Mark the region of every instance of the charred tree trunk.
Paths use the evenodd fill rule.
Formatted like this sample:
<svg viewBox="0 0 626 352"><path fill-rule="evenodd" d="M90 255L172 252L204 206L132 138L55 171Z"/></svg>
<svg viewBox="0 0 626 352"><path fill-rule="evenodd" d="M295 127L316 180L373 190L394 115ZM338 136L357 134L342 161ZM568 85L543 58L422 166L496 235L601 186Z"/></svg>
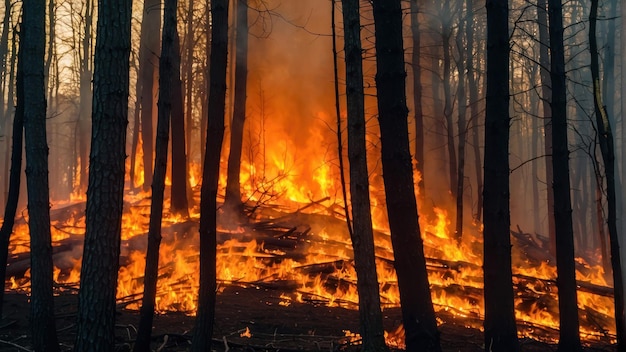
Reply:
<svg viewBox="0 0 626 352"><path fill-rule="evenodd" d="M370 203L366 145L366 128L363 80L362 53L360 29L359 0L342 0L345 43L346 85L348 128L348 155L350 166L350 192L352 204L353 229L351 236L354 255L359 300L360 330L363 340L362 351L387 351L384 336L383 321L380 306L379 288L376 270L375 251Z"/></svg>
<svg viewBox="0 0 626 352"><path fill-rule="evenodd" d="M184 44L186 53L185 54L185 104L186 108L185 113L185 118L187 127L186 132L186 154L189 158L192 154L191 147L193 119L192 111L193 101L193 81L194 45L194 0L189 0L188 3L186 30Z"/></svg>
<svg viewBox="0 0 626 352"><path fill-rule="evenodd" d="M9 168L9 149L10 145L9 138L10 115L9 111L13 102L11 100L5 101L5 88L8 74L7 65L8 45L10 16L11 12L12 4L11 0L4 0L5 11L2 24L2 32L0 36L0 136L4 135L6 139L6 150L5 159L0 177L5 180L1 185L3 191L1 200L8 203L10 188L9 182L10 176L6 177L10 173ZM10 82L11 87L14 82Z"/></svg>
<svg viewBox="0 0 626 352"><path fill-rule="evenodd" d="M23 138L24 128L23 124L24 118L24 87L22 67L24 61L20 59L18 64L17 91L17 103L15 115L12 128L11 163L9 178L9 183L8 196L4 212L2 227L0 229L0 278L4 283L6 280L6 272L8 257L8 249L13 228L19 199L22 165L22 160ZM0 292L0 317L2 317L3 308L4 288Z"/></svg>
<svg viewBox="0 0 626 352"><path fill-rule="evenodd" d="M600 81L598 50L596 35L598 0L591 0L589 39L591 58L591 69L594 92L594 103L598 138L604 165L604 172L606 179L606 189L608 213L607 223L609 234L611 253L611 263L613 271L614 298L617 342L619 350L626 350L625 312L624 305L624 292L620 253L618 241L619 237L617 229L615 166L614 141L606 106L603 105Z"/></svg>
<svg viewBox="0 0 626 352"><path fill-rule="evenodd" d="M79 136L78 134L79 164L79 177L80 181L78 191L82 194L87 191L88 175L88 162L89 144L88 146L90 127L90 122L92 106L92 92L91 88L92 74L91 62L92 58L91 48L92 44L91 38L94 6L91 0L86 0L85 5L85 31L82 43L82 56L80 64L80 86L79 90L80 94L78 124Z"/></svg>
<svg viewBox="0 0 626 352"><path fill-rule="evenodd" d="M483 183L480 146L479 127L478 118L479 120L479 112L478 83L476 79L476 71L474 65L474 14L473 0L466 0L466 5L468 12L466 21L467 53L467 69L469 92L470 116L470 124L472 132L472 140L473 148L472 148L475 164L475 169L477 188L477 198L475 218L479 223L482 219L483 200L482 198L483 188Z"/></svg>
<svg viewBox="0 0 626 352"><path fill-rule="evenodd" d="M227 169L227 181L224 206L226 212L233 216L235 221L240 221L243 214L243 204L241 198L241 186L240 181L241 159L243 144L243 136L246 111L247 78L248 66L248 0L237 0L236 13L237 18L235 67L234 90L234 99L233 116L231 126L230 146Z"/></svg>
<svg viewBox="0 0 626 352"><path fill-rule="evenodd" d="M162 239L161 228L168 151L170 118L172 111L173 81L177 79L174 66L176 62L175 42L177 20L176 19L177 0L166 0L164 4L164 12L162 40L162 46L159 64L159 90L156 144L152 192L144 282L144 289L137 337L133 352L150 352L150 341L156 300L160 244Z"/></svg>
<svg viewBox="0 0 626 352"><path fill-rule="evenodd" d="M160 9L161 5L159 0L146 0L144 3L140 37L139 69L138 80L141 80L141 131L144 173L143 189L146 193L149 190L152 183L152 165L154 145L153 136L153 124L155 101L155 79L158 69L159 35L161 23L160 16Z"/></svg>
<svg viewBox="0 0 626 352"><path fill-rule="evenodd" d="M425 198L425 179L424 167L425 163L424 140L424 119L422 105L421 52L421 45L419 15L420 7L419 0L410 0L410 11L411 37L413 45L411 60L411 64L413 76L413 92L414 108L415 130L415 153L414 157L420 178L417 184L418 189L418 193L421 199Z"/></svg>
<svg viewBox="0 0 626 352"><path fill-rule="evenodd" d="M210 350L215 315L216 283L216 227L217 195L219 176L220 157L223 140L226 92L226 79L228 48L228 0L211 0L212 27L210 61L210 84L208 104L208 121L205 156L201 191L200 218L200 281L198 305L191 350L197 352Z"/></svg>
<svg viewBox="0 0 626 352"><path fill-rule="evenodd" d="M458 158L456 182L456 219L455 234L458 242L462 241L463 230L464 208L464 201L463 197L464 191L465 167L465 154L466 134L467 130L466 121L467 102L465 80L465 73L467 69L467 61L471 60L471 56L465 57L464 52L463 33L466 32L460 29L464 26L462 19L459 24L459 30L457 31L456 42L459 56L457 62L458 86L457 92L458 112L457 129L459 134L458 141ZM472 11L468 7L467 12Z"/></svg>
<svg viewBox="0 0 626 352"><path fill-rule="evenodd" d="M388 215L397 276L400 293L403 322L406 334L406 346L408 351L441 351L440 342L430 292L414 190L413 176L408 134L406 96L406 73L404 67L404 58L402 36L402 13L400 0L374 0L373 5L376 39L376 61L377 67L376 80L378 99L378 106L382 148L382 163Z"/></svg>
<svg viewBox="0 0 626 352"><path fill-rule="evenodd" d="M563 21L561 0L549 0L549 22L551 69L550 73L552 93L552 157L555 229L556 239L557 282L560 317L560 330L559 351L581 351L579 332L579 325L576 288L573 229L569 172L569 156L567 130L566 81L563 39Z"/></svg>
<svg viewBox="0 0 626 352"><path fill-rule="evenodd" d="M546 185L552 185L554 177L553 172L552 156L553 152L552 144L552 109L551 105L552 101L551 79L549 70L550 64L550 55L549 51L550 43L550 38L548 28L548 16L546 7L547 3L546 0L538 0L537 5L537 12L540 43L539 57L540 65L541 95L544 124L544 138L546 180ZM547 190L548 225L549 247L550 254L556 258L556 236L554 212L554 195L549 186Z"/></svg>
<svg viewBox="0 0 626 352"><path fill-rule="evenodd" d="M190 216L188 209L189 205L187 193L189 180L188 175L188 164L186 152L186 143L190 142L185 140L185 121L182 90L182 84L180 76L180 45L178 32L175 25L174 30L174 39L172 83L172 96L171 100L172 104L171 119L172 148L171 189L171 212L186 217ZM189 130L192 127L188 126Z"/></svg>
<svg viewBox="0 0 626 352"><path fill-rule="evenodd" d="M451 8L449 0L444 0L442 18L442 30L441 34L443 46L443 76L444 98L444 110L443 112L447 145L448 155L449 190L452 198L456 198L457 188L457 158L455 148L454 137L453 110L451 86L451 49L450 42L452 35L452 29Z"/></svg>
<svg viewBox="0 0 626 352"><path fill-rule="evenodd" d="M512 280L510 225L509 154L510 119L509 114L509 57L510 53L508 15L508 2L493 0L487 0L487 82L485 128L484 177L484 234L484 284L485 318L484 323L485 337L485 351L519 351L515 318L514 294Z"/></svg>
<svg viewBox="0 0 626 352"><path fill-rule="evenodd" d="M119 263L125 166L126 129L128 122L129 70L131 8L131 0L99 0L98 7L97 34L94 62L94 93L92 119L92 139L90 157L89 187L87 193L85 242L81 272L77 324L78 329L74 351L110 351L114 349L115 338L114 334L116 305L116 293Z"/></svg>
<svg viewBox="0 0 626 352"><path fill-rule="evenodd" d="M33 346L36 351L59 351L54 316L53 291L53 270L49 204L48 161L48 149L46 131L46 105L44 80L45 20L45 0L25 0L23 6L23 41L20 46L23 50L22 60L24 92L24 127L25 135L26 169L31 257L31 323Z"/></svg>

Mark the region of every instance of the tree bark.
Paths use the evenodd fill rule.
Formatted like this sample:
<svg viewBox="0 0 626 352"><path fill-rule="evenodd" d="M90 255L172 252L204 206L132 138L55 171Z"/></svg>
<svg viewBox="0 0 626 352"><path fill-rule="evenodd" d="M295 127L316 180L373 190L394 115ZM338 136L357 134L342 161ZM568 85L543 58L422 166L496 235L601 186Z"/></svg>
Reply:
<svg viewBox="0 0 626 352"><path fill-rule="evenodd" d="M457 167L457 159L454 140L454 126L452 116L453 112L452 101L453 99L451 91L451 52L450 42L452 34L452 25L450 0L444 0L443 6L443 10L441 18L442 24L442 30L441 34L443 46L443 76L444 98L444 108L443 112L448 154L449 190L453 200L456 196L457 190L457 179L458 174Z"/></svg>
<svg viewBox="0 0 626 352"><path fill-rule="evenodd" d="M126 129L128 122L129 70L131 8L131 0L99 0L98 7L97 33L94 62L94 90L92 120L92 140L90 154L89 188L87 192L85 241L81 274L81 283L78 300L77 334L74 351L114 351L115 337L114 332L116 308L116 293L120 250L125 164Z"/></svg>
<svg viewBox="0 0 626 352"><path fill-rule="evenodd" d="M211 0L212 27L210 61L210 84L208 104L208 121L205 156L201 191L200 218L200 281L198 305L191 350L197 352L210 350L215 315L216 283L216 217L217 205L216 201L219 177L220 157L224 132L224 122L226 91L226 79L228 48L228 0Z"/></svg>
<svg viewBox="0 0 626 352"><path fill-rule="evenodd" d="M626 340L624 298L624 292L621 262L618 239L619 235L617 230L615 164L614 144L611 126L606 106L603 105L600 81L599 57L596 35L598 0L591 0L591 8L589 18L590 27L589 32L589 37L591 60L591 69L594 92L594 106L599 144L604 164L604 171L607 187L606 192L608 213L607 222L610 242L613 277L616 331L618 350L626 350Z"/></svg>
<svg viewBox="0 0 626 352"><path fill-rule="evenodd" d="M359 301L360 331L363 339L362 346L362 351L388 351L385 343L382 314L380 307L379 287L376 270L375 251L370 204L369 186L366 145L366 126L364 102L364 98L360 16L359 5L359 0L342 0L344 29L344 46L346 70L346 85L348 128L348 155L350 166L350 192L352 204L353 229L351 236L354 255Z"/></svg>
<svg viewBox="0 0 626 352"><path fill-rule="evenodd" d="M553 177L554 209L556 244L557 280L559 308L560 314L560 328L559 351L581 351L579 332L579 324L577 303L574 252L574 246L569 171L569 156L567 130L566 83L563 36L563 21L561 0L548 0L551 69L550 73L552 92L552 161Z"/></svg>
<svg viewBox="0 0 626 352"><path fill-rule="evenodd" d="M236 50L234 88L234 99L233 116L231 125L230 146L227 169L227 181L224 206L225 210L230 215L234 216L233 220L239 221L243 215L243 204L241 198L241 191L240 176L244 126L246 114L247 75L248 71L248 0L237 0L236 13L237 18L236 23Z"/></svg>
<svg viewBox="0 0 626 352"><path fill-rule="evenodd" d="M161 5L159 0L146 0L144 3L140 37L139 70L138 79L141 79L141 135L143 155L144 175L143 190L147 193L152 183L152 165L154 145L153 136L153 125L155 102L155 78L158 71L159 36L161 24L160 15L160 11Z"/></svg>
<svg viewBox="0 0 626 352"><path fill-rule="evenodd" d="M421 45L419 15L420 7L419 0L410 0L410 12L411 36L413 45L411 60L411 64L413 76L413 92L414 108L415 130L415 153L414 157L417 169L420 175L420 179L417 184L418 189L418 193L421 199L425 199L425 178L424 167L425 163L424 140L424 120L422 104L422 99L421 56Z"/></svg>
<svg viewBox="0 0 626 352"><path fill-rule="evenodd" d="M480 222L482 218L483 201L482 197L483 191L483 182L480 145L479 129L479 99L478 94L479 90L476 76L477 74L474 65L474 17L473 13L474 9L472 0L466 0L466 7L469 9L466 22L467 52L467 69L469 92L470 116L470 122L472 133L473 154L475 163L475 169L477 188L477 197L475 219Z"/></svg>
<svg viewBox="0 0 626 352"><path fill-rule="evenodd" d="M21 67L23 60L19 60L18 65L17 90L17 105L12 127L11 164L9 179L8 195L4 213L2 226L0 229L0 278L4 283L6 280L6 272L8 257L8 249L13 228L19 199L22 165L23 134L24 132L24 93L23 70ZM0 317L2 317L4 297L4 287L0 292Z"/></svg>
<svg viewBox="0 0 626 352"><path fill-rule="evenodd" d="M512 281L510 223L509 158L509 127L510 123L509 110L509 33L508 17L509 13L508 2L493 0L487 0L487 82L485 128L484 173L483 205L484 209L484 265L484 286L485 316L484 325L485 351L519 351L515 318L514 295Z"/></svg>
<svg viewBox="0 0 626 352"><path fill-rule="evenodd" d="M456 182L456 209L455 234L457 242L461 242L463 234L464 204L464 200L463 196L464 192L465 166L465 154L466 136L467 128L466 123L467 101L465 79L465 73L467 69L467 61L471 61L471 56L465 56L463 50L464 46L463 39L463 33L466 32L460 29L463 27L463 19L459 23L459 30L457 31L456 42L458 50L457 70L458 80L457 96L458 108L457 130L459 135L458 140L458 146L457 154L458 158ZM467 12L472 11L468 7Z"/></svg>
<svg viewBox="0 0 626 352"><path fill-rule="evenodd" d="M25 0L23 6L22 41L23 51L22 60L24 92L24 119L26 162L26 173L31 254L31 325L33 346L36 351L59 351L54 316L52 247L51 242L49 202L48 165L48 151L46 131L46 105L44 80L45 20L45 0Z"/></svg>
<svg viewBox="0 0 626 352"><path fill-rule="evenodd" d="M385 191L387 199L387 208L400 295L407 351L441 351L440 342L430 292L423 247L418 220L417 206L414 193L413 175L409 145L407 120L406 89L402 35L402 12L400 0L373 0L376 42L376 83L377 87L379 120L381 134L383 175Z"/></svg>
<svg viewBox="0 0 626 352"><path fill-rule="evenodd" d="M144 282L144 289L137 337L133 352L150 352L150 342L157 289L159 261L159 250L162 237L161 232L165 183L167 167L170 118L172 111L173 81L177 79L174 66L177 61L173 56L177 55L174 45L177 21L176 16L177 0L166 0L164 4L164 12L161 54L159 64L159 88L156 144L152 192Z"/></svg>

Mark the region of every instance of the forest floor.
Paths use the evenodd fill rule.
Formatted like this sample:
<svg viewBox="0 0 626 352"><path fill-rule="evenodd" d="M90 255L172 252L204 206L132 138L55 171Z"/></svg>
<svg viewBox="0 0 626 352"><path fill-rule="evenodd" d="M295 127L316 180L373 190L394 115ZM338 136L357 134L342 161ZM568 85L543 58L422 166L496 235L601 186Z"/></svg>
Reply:
<svg viewBox="0 0 626 352"><path fill-rule="evenodd" d="M346 337L346 331L358 332L358 310L324 306L313 303L290 302L287 306L277 290L227 286L218 294L212 351L359 351L358 338ZM20 293L8 293L5 297L5 316L0 322L0 351L31 351L30 332L28 324L29 309L28 295ZM155 316L152 345L152 351L186 351L190 345L194 318L182 313L168 313ZM440 311L439 316L442 348L445 352L463 352L484 351L482 334L479 329L466 327L469 322ZM62 351L72 351L76 330L77 295L73 292L60 294L56 298L55 305L57 329ZM130 351L135 337L139 316L136 311L119 309L116 323L117 351ZM520 341L523 351L556 351L556 345L524 337ZM401 322L401 314L398 308L384 310L384 322L386 331L393 331ZM617 351L616 347L606 343L586 341L586 351ZM542 339L551 338L543 334Z"/></svg>

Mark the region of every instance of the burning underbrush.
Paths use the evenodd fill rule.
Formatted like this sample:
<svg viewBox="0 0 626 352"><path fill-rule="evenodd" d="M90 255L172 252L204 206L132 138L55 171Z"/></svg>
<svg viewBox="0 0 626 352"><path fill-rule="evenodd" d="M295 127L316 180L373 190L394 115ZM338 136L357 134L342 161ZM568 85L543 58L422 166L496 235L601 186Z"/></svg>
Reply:
<svg viewBox="0 0 626 352"><path fill-rule="evenodd" d="M258 208L256 203L248 203L249 222L234 225L225 214L220 214L221 225L218 234L218 249L217 268L220 292L234 285L275 291L280 298L277 304L283 306L305 303L316 306L336 306L357 310L356 274L353 266L351 246L345 223L335 205L326 198L319 201L292 203L291 207L266 204ZM460 245L449 235L447 215L444 210L435 209L432 219L421 218L432 295L440 324L452 319L457 323L472 328L481 329L483 313L481 256L482 245L478 228L469 229ZM539 237L519 231L513 232L515 302L520 336L551 342L558 336L558 309L554 262L543 249ZM198 217L197 213L188 220L166 215L163 220L163 240L161 246L157 307L158 313L181 312L191 316L195 312L199 270ZM124 212L122 253L117 294L119 306L131 310L139 309L142 293L150 199L142 194L126 197ZM51 211L54 246L55 277L58 292L78 289L84 226L84 201L54 205ZM578 257L579 305L583 340L610 343L614 340L612 290L605 281L602 270ZM11 243L7 285L12 290L29 292L29 247L27 218L20 218L17 223ZM375 231L377 264L383 310L400 305L389 234L382 231ZM387 332L387 340L392 345L402 347L402 330L400 326Z"/></svg>

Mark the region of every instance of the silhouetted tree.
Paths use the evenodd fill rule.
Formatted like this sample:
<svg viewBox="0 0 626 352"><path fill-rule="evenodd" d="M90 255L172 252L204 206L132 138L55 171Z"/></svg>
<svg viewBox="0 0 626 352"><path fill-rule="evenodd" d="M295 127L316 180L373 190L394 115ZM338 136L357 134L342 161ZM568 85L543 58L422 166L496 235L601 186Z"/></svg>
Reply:
<svg viewBox="0 0 626 352"><path fill-rule="evenodd" d="M12 128L11 161L11 165L9 177L9 184L7 201L5 206L2 226L0 229L0 278L5 282L8 257L8 251L10 240L14 225L16 212L18 205L20 189L22 165L23 136L24 130L23 124L24 118L24 94L23 69L23 60L18 60L17 91L17 104ZM0 292L0 317L2 317L4 299L4 287ZM23 46L20 46L20 52L23 52Z"/></svg>
<svg viewBox="0 0 626 352"><path fill-rule="evenodd" d="M607 109L603 104L600 80L599 57L596 33L598 4L598 0L591 0L591 6L589 18L589 37L591 61L590 65L593 83L594 105L597 129L597 134L604 165L604 174L606 181L606 193L608 213L607 222L610 240L611 256L611 264L613 276L616 331L618 350L626 350L626 342L624 298L624 291L617 225L616 203L615 156L613 135Z"/></svg>
<svg viewBox="0 0 626 352"><path fill-rule="evenodd" d="M166 0L164 4L164 13L161 54L159 64L159 87L158 112L154 173L152 180L152 192L144 282L144 289L137 338L133 351L137 352L150 351L150 342L155 306L155 302L157 287L159 259L159 250L162 237L161 232L165 183L167 167L170 118L172 110L173 82L176 78L174 65L176 52L174 45L177 22L176 18L177 0Z"/></svg>
<svg viewBox="0 0 626 352"><path fill-rule="evenodd" d="M422 105L422 75L421 52L420 54L421 45L419 16L420 6L420 0L410 0L410 14L412 46L411 65L412 69L413 87L414 114L415 124L415 153L414 158L416 162L416 167L421 177L417 184L420 197L425 198L425 180L424 167L425 163L424 142L424 119Z"/></svg>
<svg viewBox="0 0 626 352"><path fill-rule="evenodd" d="M510 123L509 110L509 55L510 51L508 17L509 12L508 1L486 0L487 18L487 82L485 128L484 167L484 189L483 193L484 227L484 286L485 316L484 325L485 351L519 351L519 345L517 337L511 262L509 170L509 127Z"/></svg>
<svg viewBox="0 0 626 352"><path fill-rule="evenodd" d="M563 37L563 21L561 0L548 0L551 69L550 73L552 93L551 99L552 117L552 156L554 207L555 224L558 298L560 315L560 330L559 351L581 351L580 343L575 271L573 230L569 170L569 156L567 130L566 82Z"/></svg>
<svg viewBox="0 0 626 352"><path fill-rule="evenodd" d="M23 46L22 59L24 94L24 120L26 163L26 173L30 238L31 278L31 328L34 350L39 351L59 351L54 317L53 290L53 270L49 203L48 162L48 149L46 131L46 106L44 77L45 23L45 0L25 0L23 4L23 23L20 47Z"/></svg>
<svg viewBox="0 0 626 352"><path fill-rule="evenodd" d="M402 17L401 0L373 0L373 8L376 42L376 79L379 120L381 134L383 175L390 229L401 301L401 307L406 337L406 346L408 351L441 351L440 343L430 291L418 218L417 206L414 193L413 173L409 146L406 98L406 73L404 67L404 53L402 33Z"/></svg>
<svg viewBox="0 0 626 352"><path fill-rule="evenodd" d="M228 0L211 0L211 8L212 24L209 73L208 125L207 129L206 148L201 189L200 220L200 282L197 313L192 342L191 350L195 352L202 352L210 350L215 315L216 283L216 259L217 195L219 176L220 157L223 139L226 91L226 79L228 48Z"/></svg>
<svg viewBox="0 0 626 352"><path fill-rule="evenodd" d="M350 164L350 192L352 207L353 229L351 235L357 279L357 285L359 300L360 329L363 340L362 351L384 351L388 350L385 344L382 314L380 308L380 300L375 258L375 250L371 215L366 144L366 122L365 118L361 36L359 0L342 0L344 29L344 41L346 72L346 88L348 127L348 156Z"/></svg>
<svg viewBox="0 0 626 352"><path fill-rule="evenodd" d="M241 169L241 158L243 143L243 135L246 111L246 105L248 62L248 0L237 0L236 13L237 18L236 23L236 40L234 95L234 100L233 115L231 127L230 146L227 169L227 181L224 205L225 211L236 216L235 219L243 214L243 204L241 198L240 171Z"/></svg>
<svg viewBox="0 0 626 352"><path fill-rule="evenodd" d="M116 295L121 237L121 222L123 207L123 191L124 187L126 131L128 120L129 71L131 7L132 0L99 0L94 65L92 128L92 141L90 151L90 168L86 210L86 227L78 305L77 332L75 351L114 351L114 336L116 305Z"/></svg>

